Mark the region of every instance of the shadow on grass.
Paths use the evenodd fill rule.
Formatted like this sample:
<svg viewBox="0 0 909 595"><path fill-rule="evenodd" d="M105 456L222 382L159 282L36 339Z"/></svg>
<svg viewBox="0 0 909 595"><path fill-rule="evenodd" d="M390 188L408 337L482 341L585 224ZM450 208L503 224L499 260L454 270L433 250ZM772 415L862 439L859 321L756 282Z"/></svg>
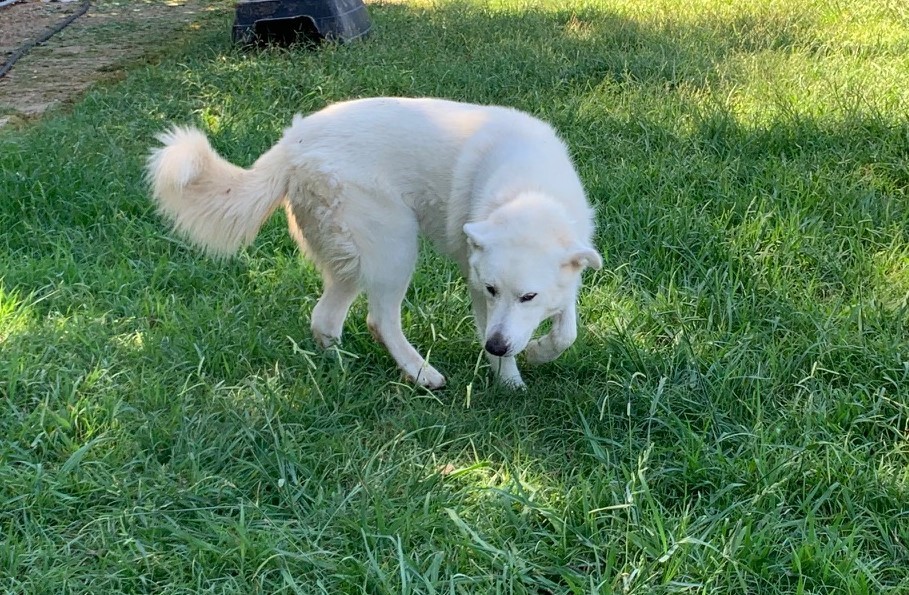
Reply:
<svg viewBox="0 0 909 595"><path fill-rule="evenodd" d="M644 89L684 103L689 89L710 91L729 56L776 51L819 51L811 10L646 23L589 6L553 10L495 11L458 3L418 10L394 3L371 6L378 29L366 43L311 52L238 53L210 32L212 46L179 66L165 65L90 96L71 118L48 122L9 140L2 185L14 199L0 206L0 215L8 223L6 284L27 292L61 283L82 285L79 301L45 300L45 311L68 312L86 305L89 320L114 312L117 319L137 322L171 316L166 334L146 328L143 348L155 361L182 360L192 369L204 345L207 372L238 383L237 361L249 362L241 369L296 368L288 335L311 352L306 321L319 285L311 270L288 278L286 259L278 275L268 273L271 251L292 259L295 249L277 222L270 223L253 254L262 264L217 265L162 239L168 233L152 212L139 179L141 157L163 117L183 119L194 111L227 157L247 164L273 141L292 113L349 96L387 94L433 95L514 105L552 118L576 153L601 220L600 242L613 269L625 271L610 291L651 303L669 285L684 311L674 315L631 312L641 326L635 334L611 329L599 313L582 312L594 333L556 365L528 371L530 378L551 388L566 381L586 400L636 372L652 379L700 375L716 366L717 352L689 342L716 341L716 331L731 340L780 326L778 312L792 325L810 326L809 305L843 292L854 299L854 277L870 275L869 262L849 262L883 233L899 232L901 205L896 192L907 184L900 144L907 130L859 113L852 121L801 117L748 129L720 106L692 106L686 114L690 127L669 128L658 113L613 114L607 104L595 112L579 104L594 90L615 86L615 93ZM462 389L474 379L460 371L476 358L470 325L459 324L453 352L441 341L434 350ZM820 355L805 331L803 341L780 353L779 380L784 384L808 374ZM363 340L362 311L355 310L348 328L358 353L371 353L378 367L392 369L386 356ZM178 76L191 84L186 91L148 97L130 91ZM702 337L678 342L680 330L729 318ZM29 159L23 143L33 140L51 149L40 162ZM759 351L774 345L751 338L754 366L768 363ZM148 315L130 309L144 299L157 303ZM906 308L880 318L892 330ZM413 339L424 346L434 344L425 327ZM97 124L95 137L82 139L82 126ZM775 270L796 271L789 279L767 278ZM17 260L17 253L39 258L38 267ZM791 243L761 255L762 244ZM859 233L839 232L857 219ZM421 303L437 298L420 286ZM233 341L211 324L229 326ZM779 218L777 229L760 223ZM740 394L742 385L722 388ZM269 109L245 110L265 102ZM755 225L750 238L740 230ZM760 258L777 259L770 268ZM698 409L711 395L701 394Z"/></svg>
<svg viewBox="0 0 909 595"><path fill-rule="evenodd" d="M228 157L247 164L274 140L293 112L352 95L424 94L513 105L551 117L569 142L592 136L597 148L577 147L580 169L588 171L587 156L603 166L587 185L601 215L600 240L613 268L626 267L650 294L669 283L682 288L702 287L712 277L711 300L732 300L738 309L756 294L781 287L779 279L769 279L756 251L766 230L755 229L755 246L730 246L738 229L774 217L789 218L792 245L778 253L781 269L822 271L792 283L812 300L849 290L853 276L869 272L848 262L853 246L830 248L836 241L862 244L898 229L901 206L894 193L908 183L899 146L906 130L859 114L852 122L798 118L757 129L743 128L727 110L695 107L687 115L696 119L691 129L674 129L642 112L633 126L624 115L582 109L575 100L604 85L621 90L647 89L678 102L678 88L709 90L729 55L793 50L819 51L811 10L782 14L758 12L648 24L590 6L553 10L495 11L458 3L419 10L392 3L372 6L377 32L363 44L325 48L324 53L275 51L249 55L237 53L211 33L213 48L177 67L170 65L133 77L122 86L93 94L71 118L40 125L9 141L2 186L14 199L0 206L0 216L10 224L4 240L10 265L5 282L26 292L58 283L62 263L64 283L84 283L99 315L114 309L126 317L143 318L128 307L148 290L157 299L171 299L183 309L226 290L217 277L226 276L233 292L248 293L246 265L217 266L160 240L167 233L153 214L139 179L142 156L163 115L184 118L194 110ZM302 338L318 282L311 272L286 284L257 269L254 281L265 294L300 295L290 306L300 315L293 336ZM176 76L193 83L185 92L137 98L128 90ZM259 304L261 328L280 334L289 320L282 299ZM182 320L184 327L257 307L233 302L217 315L207 306ZM295 250L276 222L265 231L267 247L289 257ZM768 306L784 313L804 309L783 286ZM594 379L603 362L579 357L581 375L565 371L582 385ZM862 234L819 233L805 241L805 222L814 229L838 230L859 217ZM257 368L273 360L277 350L258 351L250 341L246 352ZM29 160L23 144L32 139L51 149L40 162ZM474 353L462 350L441 357L447 369L460 368ZM265 119L238 106L268 103ZM79 304L49 300L47 309L66 312ZM17 262L17 253L44 259L37 268ZM93 119L97 125L95 137L82 140L82 127ZM130 104L160 107L125 110L133 119L110 116ZM808 357L785 376L807 373L812 363ZM221 355L222 373L231 376L232 358ZM183 264L149 265L162 255ZM109 265L121 272L115 279L105 274ZM177 267L173 276L162 277L158 271ZM692 353L676 352L669 359L692 357ZM193 355L188 344L176 358ZM469 325L458 325L459 333L470 335ZM116 295L116 307L100 294ZM322 95L311 94L323 78ZM116 294L127 286L133 297ZM256 133L265 121L269 134ZM545 377L547 367L530 374ZM636 370L626 362L622 373Z"/></svg>

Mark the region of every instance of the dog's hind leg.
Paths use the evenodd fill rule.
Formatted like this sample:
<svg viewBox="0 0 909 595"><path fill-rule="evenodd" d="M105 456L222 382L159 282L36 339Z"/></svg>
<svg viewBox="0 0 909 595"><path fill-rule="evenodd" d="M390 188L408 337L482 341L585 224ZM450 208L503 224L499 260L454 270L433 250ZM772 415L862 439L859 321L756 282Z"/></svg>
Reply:
<svg viewBox="0 0 909 595"><path fill-rule="evenodd" d="M369 313L367 319L367 324L374 337L385 346L400 368L408 378L430 389L440 388L445 385L445 377L425 361L402 333L400 310L407 285L402 286L375 286L367 287Z"/></svg>
<svg viewBox="0 0 909 595"><path fill-rule="evenodd" d="M422 357L404 335L401 326L401 307L416 263L418 250L415 221L412 229L402 221L398 221L399 228L383 230L377 237L384 236L394 241L384 246L373 246L361 253L361 269L362 283L368 299L368 310L367 325L374 338L384 345L405 375L411 380L427 388L436 389L445 385L446 379Z"/></svg>
<svg viewBox="0 0 909 595"><path fill-rule="evenodd" d="M312 312L311 321L311 329L314 338L324 349L340 342L344 322L346 318L350 307L360 292L357 281L337 278L328 269L324 269L322 274L324 287L323 293Z"/></svg>

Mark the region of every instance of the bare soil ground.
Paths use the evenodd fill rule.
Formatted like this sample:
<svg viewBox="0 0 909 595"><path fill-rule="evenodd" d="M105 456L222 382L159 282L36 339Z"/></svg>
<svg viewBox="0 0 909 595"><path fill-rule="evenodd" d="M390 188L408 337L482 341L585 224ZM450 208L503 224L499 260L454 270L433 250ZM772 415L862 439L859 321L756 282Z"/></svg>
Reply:
<svg viewBox="0 0 909 595"><path fill-rule="evenodd" d="M128 65L160 49L161 45L171 43L175 37L199 28L212 11L222 11L231 8L224 2L142 0L95 0L89 11L44 44L34 48L14 65L11 71L0 80L0 125L37 116L52 107L74 100L96 80L116 77ZM24 0L0 9L0 63L4 63L16 49L78 10L81 1Z"/></svg>

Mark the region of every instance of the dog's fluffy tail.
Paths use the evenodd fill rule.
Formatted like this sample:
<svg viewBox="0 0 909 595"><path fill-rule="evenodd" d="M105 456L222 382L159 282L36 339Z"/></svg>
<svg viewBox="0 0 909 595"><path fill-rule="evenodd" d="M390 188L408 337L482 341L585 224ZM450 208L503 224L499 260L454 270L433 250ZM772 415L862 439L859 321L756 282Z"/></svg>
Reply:
<svg viewBox="0 0 909 595"><path fill-rule="evenodd" d="M205 135L197 129L176 127L158 136L164 146L152 150L147 163L147 177L160 212L172 222L176 230L210 254L218 256L230 256L253 240L264 222L286 195L289 164L285 158L285 150L281 143L264 153L249 170L232 165L214 151Z"/></svg>

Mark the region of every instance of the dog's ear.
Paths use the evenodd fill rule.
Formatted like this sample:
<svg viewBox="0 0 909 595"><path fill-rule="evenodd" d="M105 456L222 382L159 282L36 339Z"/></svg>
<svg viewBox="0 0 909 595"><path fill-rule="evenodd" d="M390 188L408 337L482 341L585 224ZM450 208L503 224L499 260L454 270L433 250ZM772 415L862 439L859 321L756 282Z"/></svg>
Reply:
<svg viewBox="0 0 909 595"><path fill-rule="evenodd" d="M564 265L580 270L585 267L589 267L595 270L599 270L602 266L602 257L596 250L591 247L585 246L581 247L579 246L570 250Z"/></svg>
<svg viewBox="0 0 909 595"><path fill-rule="evenodd" d="M473 249L482 250L488 243L488 225L482 221L466 223L462 229L467 237L468 243Z"/></svg>

